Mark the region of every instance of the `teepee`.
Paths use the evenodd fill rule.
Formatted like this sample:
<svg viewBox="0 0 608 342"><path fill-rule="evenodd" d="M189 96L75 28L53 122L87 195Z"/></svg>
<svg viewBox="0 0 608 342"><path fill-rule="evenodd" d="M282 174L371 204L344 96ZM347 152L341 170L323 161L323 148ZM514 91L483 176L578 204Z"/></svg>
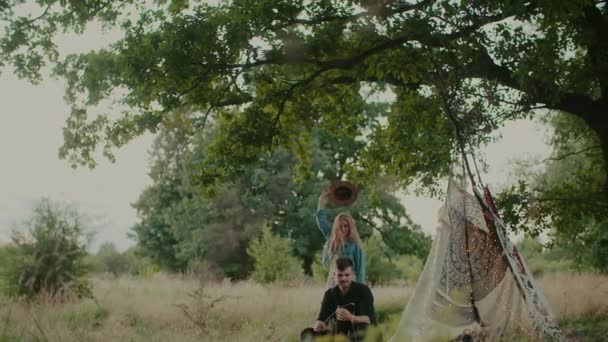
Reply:
<svg viewBox="0 0 608 342"><path fill-rule="evenodd" d="M523 259L508 238L505 227L499 217L489 192L485 187L483 196L475 188L472 195L450 178L444 204L440 210L438 226L429 256L414 291L405 308L397 331L390 341L394 342L451 340L466 341L509 341L518 338L534 341L567 341L555 322L544 295L535 282Z"/></svg>

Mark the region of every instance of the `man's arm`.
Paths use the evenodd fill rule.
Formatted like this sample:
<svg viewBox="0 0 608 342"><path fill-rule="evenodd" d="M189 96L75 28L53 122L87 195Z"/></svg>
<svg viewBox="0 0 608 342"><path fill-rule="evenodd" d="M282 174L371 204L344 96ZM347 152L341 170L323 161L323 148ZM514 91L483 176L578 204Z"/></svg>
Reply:
<svg viewBox="0 0 608 342"><path fill-rule="evenodd" d="M328 319L332 314L334 310L335 309L331 307L331 301L329 297L329 292L332 289L328 289L325 293L322 300L320 310L317 319L317 321L324 322L326 322Z"/></svg>
<svg viewBox="0 0 608 342"><path fill-rule="evenodd" d="M338 320L343 321L349 321L354 324L370 324L370 320L369 316L365 315L355 315L351 313L346 309L342 308L338 308L336 312L337 318Z"/></svg>
<svg viewBox="0 0 608 342"><path fill-rule="evenodd" d="M370 319L369 317L365 315L361 315L359 316L353 315L351 322L354 324L370 324Z"/></svg>
<svg viewBox="0 0 608 342"><path fill-rule="evenodd" d="M368 318L368 324L376 324L376 319L374 305L374 300L373 295L369 287L365 286L364 290L364 294L360 304L360 309L361 307L360 313Z"/></svg>

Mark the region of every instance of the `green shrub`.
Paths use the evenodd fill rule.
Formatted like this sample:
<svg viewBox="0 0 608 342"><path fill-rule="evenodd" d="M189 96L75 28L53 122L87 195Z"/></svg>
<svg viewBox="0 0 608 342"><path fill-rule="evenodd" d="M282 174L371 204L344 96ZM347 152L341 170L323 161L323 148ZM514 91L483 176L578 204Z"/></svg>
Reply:
<svg viewBox="0 0 608 342"><path fill-rule="evenodd" d="M420 275L423 269L424 265L422 260L418 257L414 255L401 255L393 259L399 272L398 280L403 280L411 283L415 283Z"/></svg>
<svg viewBox="0 0 608 342"><path fill-rule="evenodd" d="M396 265L390 262L385 249L385 245L379 237L372 235L364 242L364 248L366 260L366 280L368 284L379 285L386 284L399 277L399 271Z"/></svg>
<svg viewBox="0 0 608 342"><path fill-rule="evenodd" d="M91 296L90 285L86 278L88 270L84 260L87 255L83 235L83 217L73 208L56 204L47 199L43 199L34 207L34 211L30 220L25 222L22 232L14 232L12 237L14 245L8 247L8 263L2 266L3 289L7 295L15 297L24 297L28 299L33 299L41 294L54 298L64 298L75 293L78 297Z"/></svg>
<svg viewBox="0 0 608 342"><path fill-rule="evenodd" d="M572 340L585 341L606 341L606 336L608 336L608 312L599 312L588 312L581 315L570 317L564 317L559 320L560 327L568 336L572 337Z"/></svg>
<svg viewBox="0 0 608 342"><path fill-rule="evenodd" d="M575 259L568 250L561 246L554 246L550 249L544 248L542 244L537 240L532 238L526 237L517 244L518 250L523 257L529 269L534 276L539 277L546 273L567 272L586 270L575 263Z"/></svg>
<svg viewBox="0 0 608 342"><path fill-rule="evenodd" d="M141 263L141 268L138 268L138 273L135 275L139 275L145 277L150 277L160 272L160 270L161 270L159 265L151 261L145 261Z"/></svg>
<svg viewBox="0 0 608 342"><path fill-rule="evenodd" d="M92 329L100 327L110 314L109 310L100 306L94 302L86 303L62 314L61 318L66 321L68 328L72 331L88 331Z"/></svg>
<svg viewBox="0 0 608 342"><path fill-rule="evenodd" d="M109 273L117 277L118 276L124 274L129 273L131 266L127 256L118 251L113 243L109 242L105 242L100 247L95 256L96 271L104 273Z"/></svg>
<svg viewBox="0 0 608 342"><path fill-rule="evenodd" d="M13 290L13 284L15 276L14 274L19 267L18 260L21 258L20 251L15 245L8 245L6 246L0 247L0 292L5 295L9 295Z"/></svg>
<svg viewBox="0 0 608 342"><path fill-rule="evenodd" d="M142 256L137 252L137 247L132 247L123 252L119 252L112 242L107 242L102 244L96 254L88 257L87 262L93 272L100 273L108 273L117 277L121 275L144 276L149 276L160 271L160 267L152 262L148 257Z"/></svg>
<svg viewBox="0 0 608 342"><path fill-rule="evenodd" d="M136 255L132 248L122 253L117 250L114 244L110 242L106 242L101 245L93 260L96 272L109 273L117 277L126 274L135 275L140 274L143 270L145 261L144 259Z"/></svg>
<svg viewBox="0 0 608 342"><path fill-rule="evenodd" d="M318 251L315 255L311 266L312 274L314 281L320 283L326 283L328 276L328 272L327 268L324 267L321 261L322 259L322 251Z"/></svg>
<svg viewBox="0 0 608 342"><path fill-rule="evenodd" d="M254 270L252 274L252 278L257 281L263 283L268 283L278 281L287 281L295 279L303 275L303 271L301 263L298 258L292 255L292 241L273 234L269 227L263 227L261 238L252 240L247 252L254 260Z"/></svg>

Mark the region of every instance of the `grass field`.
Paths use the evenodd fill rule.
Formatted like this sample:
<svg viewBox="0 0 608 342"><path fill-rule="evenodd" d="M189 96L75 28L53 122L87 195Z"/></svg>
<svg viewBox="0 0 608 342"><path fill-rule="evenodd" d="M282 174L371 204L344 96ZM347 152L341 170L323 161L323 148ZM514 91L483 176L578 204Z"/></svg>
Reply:
<svg viewBox="0 0 608 342"><path fill-rule="evenodd" d="M295 286L261 285L250 282L202 284L195 279L157 274L149 278L124 278L94 277L95 300L85 300L77 303L59 304L46 303L30 304L12 302L5 298L0 298L0 341L264 341L297 341L298 332L314 321L323 289L322 285L303 284ZM588 274L555 274L545 276L540 282L557 317L566 332L582 341L601 341L608 333L608 277ZM390 336L398 323L401 312L413 288L407 286L373 287L382 336Z"/></svg>

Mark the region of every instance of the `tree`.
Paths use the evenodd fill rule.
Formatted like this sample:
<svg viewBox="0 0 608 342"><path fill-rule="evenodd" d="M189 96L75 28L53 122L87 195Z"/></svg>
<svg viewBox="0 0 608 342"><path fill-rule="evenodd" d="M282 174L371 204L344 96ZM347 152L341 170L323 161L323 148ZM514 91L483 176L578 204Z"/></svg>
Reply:
<svg viewBox="0 0 608 342"><path fill-rule="evenodd" d="M200 161L204 159L215 130L198 134L191 140L182 131L185 127L176 124L163 129L156 140L152 151L153 161L150 174L154 183L144 191L135 205L140 220L134 228L135 236L142 251L158 263L171 270L185 270L189 263L206 262L218 267L230 277L243 278L250 273L254 261L244 252L252 240L258 237L264 224L269 224L275 234L293 241L293 254L302 260L306 272L310 273L316 250L320 250L324 242L314 220L318 196L331 181L343 176L346 160L357 156L363 145L322 131L315 131L311 137L314 147L311 153L312 175L298 180L296 156L284 149L277 149L271 153L266 153L235 181L226 180L210 192L209 188L202 189L194 184ZM413 223L396 197L390 194L392 182L386 181L380 185L362 186L357 203L348 208L357 221L359 231L363 237L368 236L375 230L390 239L389 245L397 252L418 254L425 258L428 252L429 238Z"/></svg>
<svg viewBox="0 0 608 342"><path fill-rule="evenodd" d="M539 171L530 171L526 168L522 173L522 179L518 184L507 189L500 196L499 205L503 210L505 220L517 230L536 236L543 231L549 231L553 239L553 243L569 249L580 267L585 268L589 267L608 273L606 262L608 241L608 201L603 193L603 177L605 171L598 139L589 133L589 128L580 120L563 115L554 115L550 120L551 125L555 128L553 137L554 155L546 160L547 166Z"/></svg>
<svg viewBox="0 0 608 342"><path fill-rule="evenodd" d="M116 277L126 274L137 274L141 271L139 268L142 263L132 251L119 252L112 242L104 242L99 248L95 256L91 258L94 264L95 271L109 273Z"/></svg>
<svg viewBox="0 0 608 342"><path fill-rule="evenodd" d="M387 258L387 251L384 250L384 243L376 236L370 236L364 243L365 256L366 260L366 278L369 283L375 285L384 285L398 277L399 273L396 265Z"/></svg>
<svg viewBox="0 0 608 342"><path fill-rule="evenodd" d="M279 210L278 205L291 195L285 188L291 164L287 155L279 152L262 159L237 180L225 182L212 191L200 191L193 183L192 173L197 172L199 161L207 154L207 133L197 135L191 142L188 135L183 134L184 126L177 125L163 130L157 139L152 153L153 159L150 174L154 183L144 191L135 205L141 221L134 227L135 236L143 252L165 268L176 271L185 271L190 263L204 260L220 268L228 277L243 278L248 275L253 264L246 251L251 239L257 236L266 221L276 217Z"/></svg>
<svg viewBox="0 0 608 342"><path fill-rule="evenodd" d="M86 278L88 271L85 261L87 255L84 236L84 218L75 208L55 203L48 199L43 199L35 205L31 218L23 224L23 230L14 232L12 239L15 244L7 246L6 264L2 268L4 283L4 290L12 296L34 299L39 295L44 295L54 299L66 299L71 295L82 297L92 296L89 282Z"/></svg>
<svg viewBox="0 0 608 342"><path fill-rule="evenodd" d="M217 5L179 0L155 2L156 8L145 7L145 1L129 0L121 3L125 12L121 16L106 3L96 1L69 3L51 1L39 18L14 15L20 1L0 1L0 20L7 21L7 31L0 44L5 62L14 66L19 75L37 80L39 67L47 61L56 62L55 74L67 80L67 99L73 108L64 128L64 143L59 154L73 165L95 166L94 153L99 144L110 159L113 150L146 131L155 131L186 111L194 114L186 119L192 135L213 122L217 130L195 175L203 188L211 188L228 179L234 181L262 156L282 146L299 157L301 175L311 177L312 130L319 129L326 131L338 130L353 143L368 142L356 158L344 159L344 172L359 184L369 184L380 175L394 175L402 187L416 181L435 194L437 178L447 175L455 146L454 127L458 127L462 145L479 146L506 121L540 114L539 108L559 111L580 120L588 140L596 140L602 167L600 195L608 199L606 173L608 162L608 43L608 7L605 0L551 1L478 1L422 0L415 2L376 0L301 1L297 0L242 0L222 1ZM92 19L122 30L124 37L105 49L59 58L53 40L59 29L79 31ZM90 117L90 109L109 99L126 107L122 112ZM161 249L174 244L169 240L156 244ZM377 110L368 110L372 102Z"/></svg>
<svg viewBox="0 0 608 342"><path fill-rule="evenodd" d="M544 248L542 244L537 240L532 238L526 237L517 244L518 251L524 256L528 267L535 276L540 276L546 273L582 271L588 271L592 268L588 265L577 265L573 262L578 251L571 249L566 249L562 246L554 246L550 249Z"/></svg>
<svg viewBox="0 0 608 342"><path fill-rule="evenodd" d="M367 113L360 110L368 95L390 88L397 98L380 120L343 134L353 137L362 136L371 141L360 159L352 161L352 167L369 176L389 173L398 175L403 185L417 179L427 186L446 173L454 140L446 111L459 102L457 116L467 140L477 144L504 121L534 114L531 109L542 107L560 111L581 119L598 140L605 166L608 161L608 67L606 29L608 25L606 1L581 0L552 2L423 0L416 2L354 0L305 2L293 0L222 1L217 5L185 1L156 1L157 7L146 7L144 1L128 0L115 7L106 2L46 2L39 17L15 15L20 1L0 2L0 20L7 22L7 33L2 38L3 59L15 67L19 75L37 80L39 68L47 61L59 63L54 71L68 81L67 98L74 108L64 130L65 142L60 154L74 164L94 165L93 154L96 146L103 143L106 154L147 130L155 130L177 112L185 109L199 114L189 121L201 130L212 118L221 125L201 173L208 182L242 173L241 163L254 161L263 152L282 144L306 158L307 133L316 125L328 127L340 122L361 120ZM94 20L123 30L125 36L108 48L60 59L52 40L60 30L81 32L86 23ZM115 99L128 107L123 113L89 118L86 110L106 99ZM235 158L220 155L220 149ZM123 16L113 7L125 10ZM608 186L604 178L604 193Z"/></svg>

